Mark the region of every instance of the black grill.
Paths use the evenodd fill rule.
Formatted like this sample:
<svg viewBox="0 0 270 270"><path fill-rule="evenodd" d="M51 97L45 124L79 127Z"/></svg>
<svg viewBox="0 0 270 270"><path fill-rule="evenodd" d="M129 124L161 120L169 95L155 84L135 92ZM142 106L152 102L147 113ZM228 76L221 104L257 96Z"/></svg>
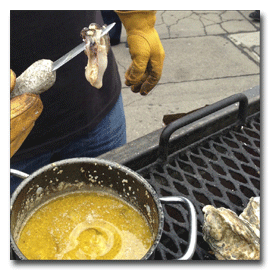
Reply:
<svg viewBox="0 0 270 270"><path fill-rule="evenodd" d="M238 214L242 212L251 197L260 196L260 114L258 113L250 118L245 126L233 128L209 140L191 148L173 154L165 165L152 165L137 171L151 184L160 196L175 196L179 195L184 196L192 201L196 209L198 221L197 248L192 260L211 260L215 259L207 243L203 240L202 233L202 227L204 219L202 209L206 205L212 205L216 207L225 207L234 211ZM179 258L184 253L187 246L189 225L188 214L187 210L183 206L171 205L164 206L165 218L164 232L161 240L155 255L155 260L167 260Z"/></svg>
<svg viewBox="0 0 270 270"><path fill-rule="evenodd" d="M160 197L167 196L184 196L194 204L197 214L198 233L196 250L192 260L212 260L216 259L208 244L203 239L202 228L204 221L202 209L205 205L212 205L216 207L225 207L239 214L243 211L251 197L260 196L260 91L258 86L244 92L244 94L236 95L190 114L170 124L165 128L147 135L123 147L104 154L100 158L111 160L127 166L141 174L153 187ZM163 235L155 253L154 260L171 260L179 258L184 254L188 245L189 225L188 211L183 205L164 205L165 222ZM164 131L170 130L169 134ZM239 106L235 104L236 99ZM168 128L175 125L176 127Z"/></svg>

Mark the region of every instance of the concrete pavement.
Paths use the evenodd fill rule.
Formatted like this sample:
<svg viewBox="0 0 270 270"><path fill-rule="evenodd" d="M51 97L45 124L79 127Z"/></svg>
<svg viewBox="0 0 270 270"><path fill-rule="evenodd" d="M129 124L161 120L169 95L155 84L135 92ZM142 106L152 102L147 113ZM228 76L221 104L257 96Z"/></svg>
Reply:
<svg viewBox="0 0 270 270"><path fill-rule="evenodd" d="M131 62L129 52L125 45L126 39L125 29L122 32L120 44L112 47L117 61L122 82L122 90L127 126L127 138L129 142L161 128L163 124L162 119L165 114L184 113L215 102L233 94L241 92L260 84L260 22L253 21L248 16L251 11L160 11L157 14L156 29L159 35L166 54L162 77L158 85L145 97L133 93L124 83L124 74Z"/></svg>

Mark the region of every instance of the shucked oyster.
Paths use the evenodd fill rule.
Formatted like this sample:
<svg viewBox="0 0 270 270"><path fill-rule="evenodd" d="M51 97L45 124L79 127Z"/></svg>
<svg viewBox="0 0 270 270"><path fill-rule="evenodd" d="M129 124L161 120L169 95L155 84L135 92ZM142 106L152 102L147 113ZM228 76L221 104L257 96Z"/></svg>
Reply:
<svg viewBox="0 0 270 270"><path fill-rule="evenodd" d="M103 29L107 27L105 24L102 28L97 24L93 23L88 26L82 29L81 34L83 40L86 44L85 52L88 58L88 62L85 71L85 76L92 86L98 89L102 88L102 82L104 73L107 67L107 56L109 49L110 44L109 39L109 35L107 34L101 37L100 37Z"/></svg>
<svg viewBox="0 0 270 270"><path fill-rule="evenodd" d="M260 260L260 197L251 198L247 207L239 217L231 210L222 207L217 209L209 204L203 208L204 215L203 236L204 239L209 245L215 254L216 258L220 260Z"/></svg>

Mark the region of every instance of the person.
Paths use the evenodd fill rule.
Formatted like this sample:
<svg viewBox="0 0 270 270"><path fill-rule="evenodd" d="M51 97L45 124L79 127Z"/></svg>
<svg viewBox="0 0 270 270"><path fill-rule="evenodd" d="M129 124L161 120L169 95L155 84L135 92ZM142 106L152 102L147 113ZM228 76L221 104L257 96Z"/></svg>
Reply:
<svg viewBox="0 0 270 270"><path fill-rule="evenodd" d="M57 70L56 82L50 89L39 95L43 105L43 110L40 116L33 121L34 127L15 154L10 158L10 167L30 174L43 166L58 160L77 157L96 157L126 143L126 132L125 119L121 91L121 83L117 65L111 48L108 53L108 64L103 79L103 85L101 89L93 88L85 78L84 71L88 58L82 53ZM103 25L101 11L25 11L11 10L10 15L10 60L11 68L18 76L33 63L40 59L56 60L82 42L80 31L85 27L94 22ZM125 75L125 83L135 93L146 95L155 87L161 76L165 54L158 35L154 27L156 18L156 11L116 11L127 32L127 38L132 62ZM11 194L22 180L12 175L10 188Z"/></svg>
<svg viewBox="0 0 270 270"><path fill-rule="evenodd" d="M115 26L114 27L109 33L111 47L119 44L120 42L122 28L122 24L120 19L116 12L112 10L102 10L101 13L102 13L102 17L104 21L104 23L108 25L114 22L115 22Z"/></svg>

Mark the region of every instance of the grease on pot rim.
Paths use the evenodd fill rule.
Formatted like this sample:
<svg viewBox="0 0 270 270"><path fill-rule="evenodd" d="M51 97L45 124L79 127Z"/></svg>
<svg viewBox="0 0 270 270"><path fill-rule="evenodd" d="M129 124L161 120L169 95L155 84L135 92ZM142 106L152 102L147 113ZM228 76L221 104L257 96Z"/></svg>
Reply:
<svg viewBox="0 0 270 270"><path fill-rule="evenodd" d="M30 217L25 223L16 242L18 246L27 259L46 259L50 260L59 259L89 259L97 260L116 259L123 259L127 260L140 259L145 255L153 243L153 237L147 222L145 218L134 208L126 202L109 194L101 192L76 192L64 196L58 197L39 207Z"/></svg>

